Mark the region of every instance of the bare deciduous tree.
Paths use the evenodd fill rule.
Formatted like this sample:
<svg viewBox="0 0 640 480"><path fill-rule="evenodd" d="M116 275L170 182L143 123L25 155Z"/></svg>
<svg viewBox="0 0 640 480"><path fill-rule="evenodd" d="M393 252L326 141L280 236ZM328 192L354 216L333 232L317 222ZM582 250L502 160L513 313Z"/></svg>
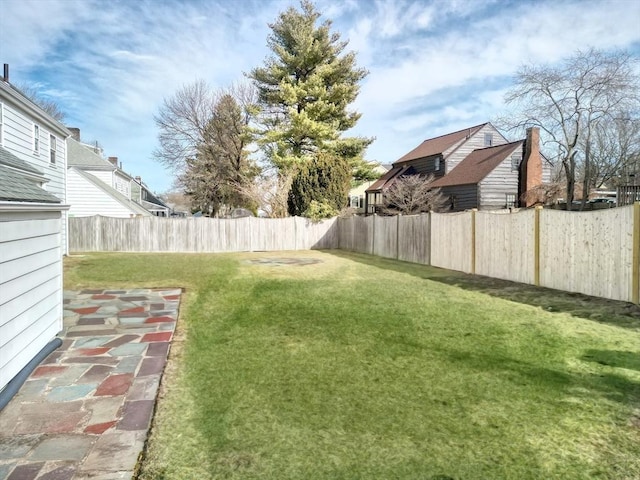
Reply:
<svg viewBox="0 0 640 480"><path fill-rule="evenodd" d="M269 218L283 218L288 216L288 197L293 179L293 172L284 172L273 169L267 172L263 171L262 175L255 177L251 183L239 187L240 193L253 200L264 212Z"/></svg>
<svg viewBox="0 0 640 480"><path fill-rule="evenodd" d="M589 189L607 186L611 188L628 183L631 176L640 174L640 118L633 118L629 116L624 116L603 124L595 131L590 148L590 160L589 170L584 172L584 177L588 182Z"/></svg>
<svg viewBox="0 0 640 480"><path fill-rule="evenodd" d="M542 140L547 154L561 163L566 179L566 197L568 208L572 205L576 180L576 169L579 162L584 162L584 171L589 172L593 137L600 126L616 118L621 111L631 111L638 108L638 78L632 65L637 60L626 52L607 53L592 49L585 51L580 51L557 66L523 66L516 75L515 84L505 97L506 102L518 108L506 121L513 128L540 127Z"/></svg>
<svg viewBox="0 0 640 480"><path fill-rule="evenodd" d="M408 175L399 178L387 189L383 193L383 212L389 214L402 214L406 215L432 211L438 211L442 210L446 202L446 200L438 188L431 187L431 183L436 179L433 175L426 176L422 175Z"/></svg>
<svg viewBox="0 0 640 480"><path fill-rule="evenodd" d="M65 115L59 105L56 101L43 96L35 86L24 83L20 83L15 86L20 92L41 108L54 119L60 122L64 121Z"/></svg>
<svg viewBox="0 0 640 480"><path fill-rule="evenodd" d="M204 81L197 81L182 88L172 97L165 100L155 120L160 130L159 137L160 146L155 153L156 159L177 173L177 183L192 200L192 205L211 215L215 215L226 209L241 207L252 209L256 207L250 198L240 193L240 187L251 182L260 170L250 158L249 146L253 140L249 125L255 112L255 90L249 85L237 85L226 90L212 91Z"/></svg>

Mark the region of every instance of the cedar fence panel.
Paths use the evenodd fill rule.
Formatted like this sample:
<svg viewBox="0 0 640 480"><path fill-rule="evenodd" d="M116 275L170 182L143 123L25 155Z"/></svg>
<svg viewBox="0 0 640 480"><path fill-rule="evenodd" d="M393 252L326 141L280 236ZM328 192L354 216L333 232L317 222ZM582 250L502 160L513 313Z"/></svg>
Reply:
<svg viewBox="0 0 640 480"><path fill-rule="evenodd" d="M481 275L524 283L535 284L535 243L534 232L535 210L524 210L514 213L508 213L476 212L476 248L475 273Z"/></svg>

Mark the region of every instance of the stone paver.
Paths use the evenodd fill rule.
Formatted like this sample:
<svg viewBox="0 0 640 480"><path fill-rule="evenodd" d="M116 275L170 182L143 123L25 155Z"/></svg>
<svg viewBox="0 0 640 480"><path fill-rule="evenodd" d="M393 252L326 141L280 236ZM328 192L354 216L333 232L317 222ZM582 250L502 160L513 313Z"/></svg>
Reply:
<svg viewBox="0 0 640 480"><path fill-rule="evenodd" d="M155 403L177 318L181 291L177 289L90 290L78 292L64 291L64 330L61 334L64 343L36 368L17 394L0 413L0 480L105 480L130 479L142 452L155 407Z"/></svg>

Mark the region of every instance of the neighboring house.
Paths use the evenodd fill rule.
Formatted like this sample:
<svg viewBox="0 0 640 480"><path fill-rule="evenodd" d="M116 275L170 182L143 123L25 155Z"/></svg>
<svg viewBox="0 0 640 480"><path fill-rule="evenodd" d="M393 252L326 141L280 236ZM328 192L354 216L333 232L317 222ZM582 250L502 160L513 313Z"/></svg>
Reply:
<svg viewBox="0 0 640 480"><path fill-rule="evenodd" d="M6 64L0 82L0 391L42 351L46 349L63 326L62 257L66 250L65 192L66 150L65 146L69 131L9 84L8 68Z"/></svg>
<svg viewBox="0 0 640 480"><path fill-rule="evenodd" d="M98 215L127 218L138 216L151 216L150 212L131 199L131 189L132 179L117 166L117 157L111 157L107 161L90 146L79 142L79 133L78 129L72 129L75 138L68 139L68 159L67 188L68 202L70 206L69 215L78 217Z"/></svg>
<svg viewBox="0 0 640 480"><path fill-rule="evenodd" d="M524 192L537 185L550 182L551 168L539 152L539 129L528 129L527 139L509 143L492 124L486 123L427 140L394 163L391 170L367 190L366 213L376 213L382 204L384 190L390 187L396 179L406 175L432 175L436 178L432 185L439 188L447 199L450 211L461 211L472 208L485 209L500 209L521 206L526 206L521 199Z"/></svg>
<svg viewBox="0 0 640 480"><path fill-rule="evenodd" d="M172 214L171 208L153 194L144 183L138 175L131 183L131 191L132 199L141 205L155 216L168 217Z"/></svg>
<svg viewBox="0 0 640 480"><path fill-rule="evenodd" d="M352 188L349 192L349 199L348 206L352 208L356 209L356 213L365 213L365 202L366 190L370 188L374 184L376 180L364 182L356 187ZM373 171L381 176L391 169L391 165L381 165L379 164L374 167Z"/></svg>

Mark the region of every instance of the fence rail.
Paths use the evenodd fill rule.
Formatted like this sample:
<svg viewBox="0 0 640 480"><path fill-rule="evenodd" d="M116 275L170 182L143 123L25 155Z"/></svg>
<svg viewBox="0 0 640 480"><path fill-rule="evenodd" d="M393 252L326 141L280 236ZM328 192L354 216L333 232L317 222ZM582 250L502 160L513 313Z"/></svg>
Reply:
<svg viewBox="0 0 640 480"><path fill-rule="evenodd" d="M336 248L552 288L636 303L640 301L640 202L629 206L590 212L572 212L539 209L508 213L470 211L456 214L429 214L389 217L375 216L332 219L317 223L302 218L266 219L257 218L227 219L192 218L174 219L151 217L128 219L101 217L69 218L70 251L177 252L222 252L327 249Z"/></svg>

